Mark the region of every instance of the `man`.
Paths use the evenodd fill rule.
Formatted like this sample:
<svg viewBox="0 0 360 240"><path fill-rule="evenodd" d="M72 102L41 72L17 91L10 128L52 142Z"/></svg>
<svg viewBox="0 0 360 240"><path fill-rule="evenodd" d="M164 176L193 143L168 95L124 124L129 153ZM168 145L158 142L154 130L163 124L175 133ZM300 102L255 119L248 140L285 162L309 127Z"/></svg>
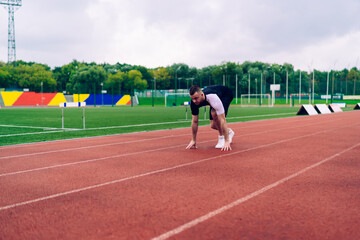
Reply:
<svg viewBox="0 0 360 240"><path fill-rule="evenodd" d="M209 86L202 90L199 86L194 85L190 88L189 92L191 99L192 122L191 126L192 128L192 139L186 148L186 149L197 148L196 143L196 139L198 128L199 112L199 108L203 106L210 105L210 126L219 132L218 142L215 148L221 148L222 151L226 151L231 150L230 144L234 135L233 131L227 127L226 121L226 117L228 110L230 104L233 98L232 91L228 87L219 85L215 86Z"/></svg>

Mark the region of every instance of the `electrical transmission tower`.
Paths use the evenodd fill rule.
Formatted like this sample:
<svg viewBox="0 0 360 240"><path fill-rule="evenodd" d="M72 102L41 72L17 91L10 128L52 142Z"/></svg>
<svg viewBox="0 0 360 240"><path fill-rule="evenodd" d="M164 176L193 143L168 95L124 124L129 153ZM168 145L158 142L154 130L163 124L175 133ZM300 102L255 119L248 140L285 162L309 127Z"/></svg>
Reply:
<svg viewBox="0 0 360 240"><path fill-rule="evenodd" d="M8 64L12 63L16 64L16 52L15 35L15 31L14 14L15 10L19 9L22 5L22 0L0 0L0 5L4 5L6 9L7 9L9 14L8 19Z"/></svg>

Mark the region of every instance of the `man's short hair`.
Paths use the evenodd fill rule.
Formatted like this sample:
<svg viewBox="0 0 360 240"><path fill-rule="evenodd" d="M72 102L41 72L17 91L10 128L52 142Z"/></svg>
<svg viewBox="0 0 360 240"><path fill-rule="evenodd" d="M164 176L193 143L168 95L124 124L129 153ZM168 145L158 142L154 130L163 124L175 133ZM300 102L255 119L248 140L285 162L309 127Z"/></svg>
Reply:
<svg viewBox="0 0 360 240"><path fill-rule="evenodd" d="M201 90L201 88L199 86L195 85L193 85L189 90L189 94L192 95L196 93L196 92L200 92Z"/></svg>

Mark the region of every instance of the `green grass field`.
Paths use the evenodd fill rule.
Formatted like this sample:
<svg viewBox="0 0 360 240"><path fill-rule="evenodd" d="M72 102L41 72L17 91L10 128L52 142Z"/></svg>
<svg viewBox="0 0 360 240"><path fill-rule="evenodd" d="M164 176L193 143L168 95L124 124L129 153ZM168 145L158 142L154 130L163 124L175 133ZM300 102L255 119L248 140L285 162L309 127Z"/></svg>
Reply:
<svg viewBox="0 0 360 240"><path fill-rule="evenodd" d="M83 129L83 108L64 108L64 129L62 129L62 108L4 108L0 109L0 146L25 143L97 136L135 132L159 130L163 129L186 128L191 126L191 113L189 108L183 107L164 107L159 99L155 107L147 106L132 106L113 107L109 106L97 107L85 107L85 129ZM228 123L236 122L296 116L299 107L243 107L231 106L227 119ZM201 108L200 115L200 125L205 125L209 124L208 115L209 108L207 106L206 111L206 119L204 119L204 108ZM187 110L187 120L186 117L186 108Z"/></svg>

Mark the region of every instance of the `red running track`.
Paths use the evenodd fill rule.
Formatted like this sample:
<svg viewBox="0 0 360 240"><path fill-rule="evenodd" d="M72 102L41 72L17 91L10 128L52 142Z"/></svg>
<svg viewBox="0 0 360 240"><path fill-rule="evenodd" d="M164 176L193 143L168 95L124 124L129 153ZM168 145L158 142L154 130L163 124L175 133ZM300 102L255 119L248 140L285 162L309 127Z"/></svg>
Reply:
<svg viewBox="0 0 360 240"><path fill-rule="evenodd" d="M233 151L223 152L215 148L217 133L208 127L199 127L198 150L184 150L190 139L190 128L128 134L0 147L0 239L360 239L360 110L342 113L228 124L236 132L232 145Z"/></svg>

